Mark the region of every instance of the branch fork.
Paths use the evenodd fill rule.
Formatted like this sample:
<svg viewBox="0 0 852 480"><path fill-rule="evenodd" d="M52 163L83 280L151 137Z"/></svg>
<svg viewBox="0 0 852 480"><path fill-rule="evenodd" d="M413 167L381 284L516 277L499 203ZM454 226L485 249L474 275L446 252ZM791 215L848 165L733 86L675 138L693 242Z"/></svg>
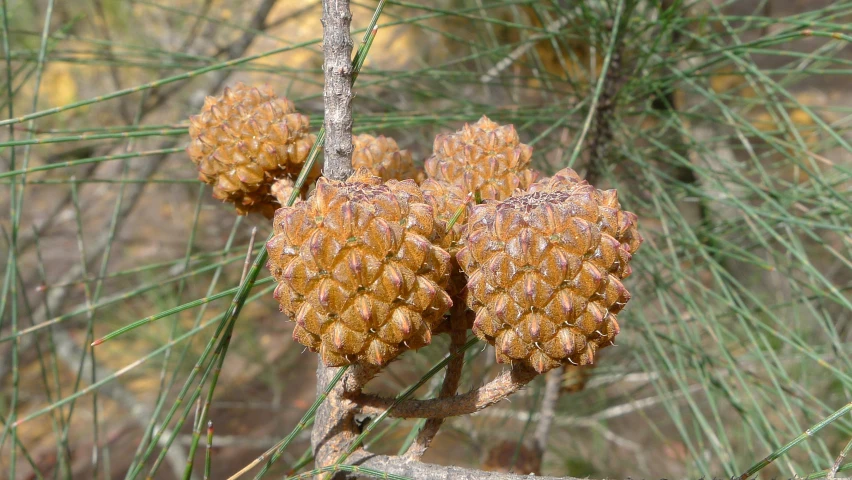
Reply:
<svg viewBox="0 0 852 480"><path fill-rule="evenodd" d="M320 468L334 465L344 460L350 464L417 479L508 480L527 478L523 476L425 464L417 461L424 453L437 433L444 418L474 413L498 402L521 389L538 375L532 368L517 365L503 372L487 384L463 394L457 394L464 358L462 350L466 338L467 310L461 305L451 312L449 326L451 359L438 397L433 399L403 401L393 407L396 400L362 393L362 388L378 373L378 369L354 364L344 375L317 410L311 437L316 466ZM352 173L352 115L351 108L353 71L351 65L352 42L350 34L351 15L348 0L323 0L322 22L325 82L324 91L325 113L324 124L326 133L324 175L333 180L345 180ZM404 456L373 455L362 448L352 448L361 433L355 420L356 413L381 414L390 409L390 416L404 418L424 418L428 420ZM317 370L317 394L324 395L339 370L327 367L319 359ZM353 475L339 471L333 478L346 478Z"/></svg>

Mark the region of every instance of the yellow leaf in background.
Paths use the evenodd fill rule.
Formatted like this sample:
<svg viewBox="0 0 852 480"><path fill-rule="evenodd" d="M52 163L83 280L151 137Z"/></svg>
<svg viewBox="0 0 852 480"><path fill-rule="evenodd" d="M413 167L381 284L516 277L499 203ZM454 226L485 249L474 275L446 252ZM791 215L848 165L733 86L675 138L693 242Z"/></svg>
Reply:
<svg viewBox="0 0 852 480"><path fill-rule="evenodd" d="M790 112L790 117L793 123L797 125L812 125L815 123L811 115L802 109L797 109Z"/></svg>
<svg viewBox="0 0 852 480"><path fill-rule="evenodd" d="M320 38L322 34L322 26L319 20L321 13L321 3L304 0L289 0L285 2L277 2L270 13L269 18L278 19L267 31L270 37L258 37L250 48L250 53L258 53L272 49L281 47L281 43L273 37L285 38L288 42L298 43ZM322 64L321 48L317 45L312 48L297 48L281 54L262 58L252 63L255 65L276 68L282 65L296 69L320 69ZM262 72L250 73L245 73L260 83L269 82L268 74ZM316 84L310 85L302 83L291 87L297 91L304 92L316 90ZM320 84L319 88L321 92L322 72L314 75L311 80Z"/></svg>
<svg viewBox="0 0 852 480"><path fill-rule="evenodd" d="M750 98L755 96L754 89L750 86L746 86L742 87L746 80L743 74L736 72L732 66L726 66L721 68L716 72L711 75L709 81L711 89L715 92L720 93L736 89L738 94L743 97Z"/></svg>
<svg viewBox="0 0 852 480"><path fill-rule="evenodd" d="M50 106L60 106L72 103L78 99L78 86L73 74L71 66L65 63L48 63L45 68L40 89L42 99Z"/></svg>
<svg viewBox="0 0 852 480"><path fill-rule="evenodd" d="M777 137L788 154L797 156L800 162L810 163L810 169L818 170L826 166L826 161L811 163L813 159L812 154L821 154L820 149L821 130L813 116L802 108L787 108L786 113L797 135L804 143L809 153L804 155L798 145L798 141L786 122L777 111L774 116L769 112L764 110L753 113L747 117L753 126L758 130ZM780 155L773 155L770 160L773 168L779 178L790 182L799 183L806 181L810 178L807 172L799 165ZM814 110L826 121L833 121L833 115L823 109L829 100L823 94L813 92L801 92L796 95L797 102Z"/></svg>

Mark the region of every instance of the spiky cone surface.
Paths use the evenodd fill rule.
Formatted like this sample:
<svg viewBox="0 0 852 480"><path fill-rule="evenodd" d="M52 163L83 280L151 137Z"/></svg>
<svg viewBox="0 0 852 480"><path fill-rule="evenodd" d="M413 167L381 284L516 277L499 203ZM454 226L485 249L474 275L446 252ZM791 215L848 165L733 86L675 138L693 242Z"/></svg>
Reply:
<svg viewBox="0 0 852 480"><path fill-rule="evenodd" d="M304 201L296 205L279 209L274 220L274 236L267 245L269 254L268 267L278 283L275 293L282 311L296 322L293 338L319 354L326 366L339 366L354 363L384 365L407 349L417 349L430 343L432 330L453 303L445 290L449 275L450 254L432 243L444 235L439 222L434 221L432 207L425 203L422 191L413 180L383 182L363 168L343 183L320 178L313 193Z"/></svg>
<svg viewBox="0 0 852 480"><path fill-rule="evenodd" d="M207 98L200 114L191 117L189 131L192 140L186 151L198 168L200 180L213 186L213 197L234 204L239 215L258 211L271 219L279 204L270 189L276 178L296 177L304 164L315 139L309 132L309 118L295 111L292 101L276 96L269 86L258 88L239 83L232 88L226 88L221 96ZM312 180L319 176L319 164L312 173Z"/></svg>
<svg viewBox="0 0 852 480"><path fill-rule="evenodd" d="M638 220L636 214L621 209L616 189L607 190L594 189L594 193L600 216L598 224L602 232L616 239L631 256L639 247L644 240L638 230ZM555 173L552 177L542 179L532 184L529 188L529 192L549 192L573 189L578 185L585 185L589 184L572 169L567 167ZM628 267L626 275L629 275L630 271Z"/></svg>
<svg viewBox="0 0 852 480"><path fill-rule="evenodd" d="M419 183L423 180L423 174L416 168L409 150L400 150L396 141L392 138L381 135L377 136L362 134L353 137L353 146L352 165L354 169L366 168L373 174L385 181L393 179L400 180L412 179Z"/></svg>
<svg viewBox="0 0 852 480"><path fill-rule="evenodd" d="M502 200L510 197L518 188L525 190L537 175L529 167L533 147L521 143L513 125L501 126L484 116L474 124L467 124L457 133L439 135L435 138L433 155L425 161L426 177L460 186L465 192L479 192L482 199L491 199Z"/></svg>
<svg viewBox="0 0 852 480"><path fill-rule="evenodd" d="M619 330L617 316L631 297L621 281L630 273L628 248L607 231L621 236L634 225L630 223L617 224L619 213L598 200L595 189L586 182L572 184L569 188L529 193L500 202L487 202L473 208L457 260L468 276L468 304L476 313L473 330L476 335L495 346L497 361L503 363L523 363L542 373L563 364L574 365L592 365L598 350L611 345Z"/></svg>

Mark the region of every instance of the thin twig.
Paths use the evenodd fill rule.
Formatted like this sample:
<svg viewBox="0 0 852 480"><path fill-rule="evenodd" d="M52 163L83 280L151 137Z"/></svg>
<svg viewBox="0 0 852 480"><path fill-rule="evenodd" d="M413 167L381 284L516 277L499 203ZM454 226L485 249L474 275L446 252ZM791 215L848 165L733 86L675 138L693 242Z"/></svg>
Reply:
<svg viewBox="0 0 852 480"><path fill-rule="evenodd" d="M517 61L540 41L550 38L569 22L569 16L563 16L558 18L546 26L545 29L548 33L533 36L517 47L505 57L499 61L484 74L480 78L480 82L484 83L488 83L493 80L501 73Z"/></svg>
<svg viewBox="0 0 852 480"><path fill-rule="evenodd" d="M446 398L439 398L423 400L416 399L403 401L391 410L389 416L396 418L444 418L475 413L500 401L524 387L539 374L531 368L521 365L516 365L504 371L487 384L466 393ZM370 415L380 414L389 408L395 403L394 399L368 394L360 394L352 400L361 407L362 413Z"/></svg>
<svg viewBox="0 0 852 480"><path fill-rule="evenodd" d="M852 438L850 440L838 456L835 461L833 465L826 476L827 480L837 480L837 473L849 452L852 447Z"/></svg>
<svg viewBox="0 0 852 480"><path fill-rule="evenodd" d="M213 435L214 433L212 420L208 420L207 431L207 438L205 454L205 466L203 480L209 480L212 462L212 457Z"/></svg>
<svg viewBox="0 0 852 480"><path fill-rule="evenodd" d="M465 305L455 306L449 320L451 341L449 347L450 355L456 355L450 359L438 398L448 398L456 394L461 379L464 362L464 355L458 354L459 349L464 345L466 340L467 310ZM403 456L409 460L419 460L429 447L432 441L437 434L443 422L443 418L430 418L426 422L412 444Z"/></svg>
<svg viewBox="0 0 852 480"><path fill-rule="evenodd" d="M536 453L539 458L539 464L543 463L543 459L547 446L549 433L555 417L555 409L559 398L562 385L562 380L564 368L560 367L547 373L545 388L539 411L539 419L534 434L534 438Z"/></svg>

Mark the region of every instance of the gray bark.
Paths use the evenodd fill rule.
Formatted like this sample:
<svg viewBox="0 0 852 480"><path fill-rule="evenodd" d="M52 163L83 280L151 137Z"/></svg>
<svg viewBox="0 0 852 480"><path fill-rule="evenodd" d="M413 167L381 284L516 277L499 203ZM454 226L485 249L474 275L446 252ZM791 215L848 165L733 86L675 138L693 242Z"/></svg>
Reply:
<svg viewBox="0 0 852 480"><path fill-rule="evenodd" d="M352 54L353 44L350 33L351 14L349 7L349 0L323 0L323 11L322 15L323 35L324 70L325 76L324 94L325 112L324 124L326 131L325 161L323 171L325 177L336 180L344 180L352 173L351 158L353 149L352 140L352 114L351 110L352 90Z"/></svg>
<svg viewBox="0 0 852 480"><path fill-rule="evenodd" d="M580 480L575 477L556 477L525 475L486 471L450 466L446 466L423 463L416 461L409 461L397 456L374 455L362 450L352 454L347 463L384 472L390 474L420 480L528 480L532 479L543 480Z"/></svg>

